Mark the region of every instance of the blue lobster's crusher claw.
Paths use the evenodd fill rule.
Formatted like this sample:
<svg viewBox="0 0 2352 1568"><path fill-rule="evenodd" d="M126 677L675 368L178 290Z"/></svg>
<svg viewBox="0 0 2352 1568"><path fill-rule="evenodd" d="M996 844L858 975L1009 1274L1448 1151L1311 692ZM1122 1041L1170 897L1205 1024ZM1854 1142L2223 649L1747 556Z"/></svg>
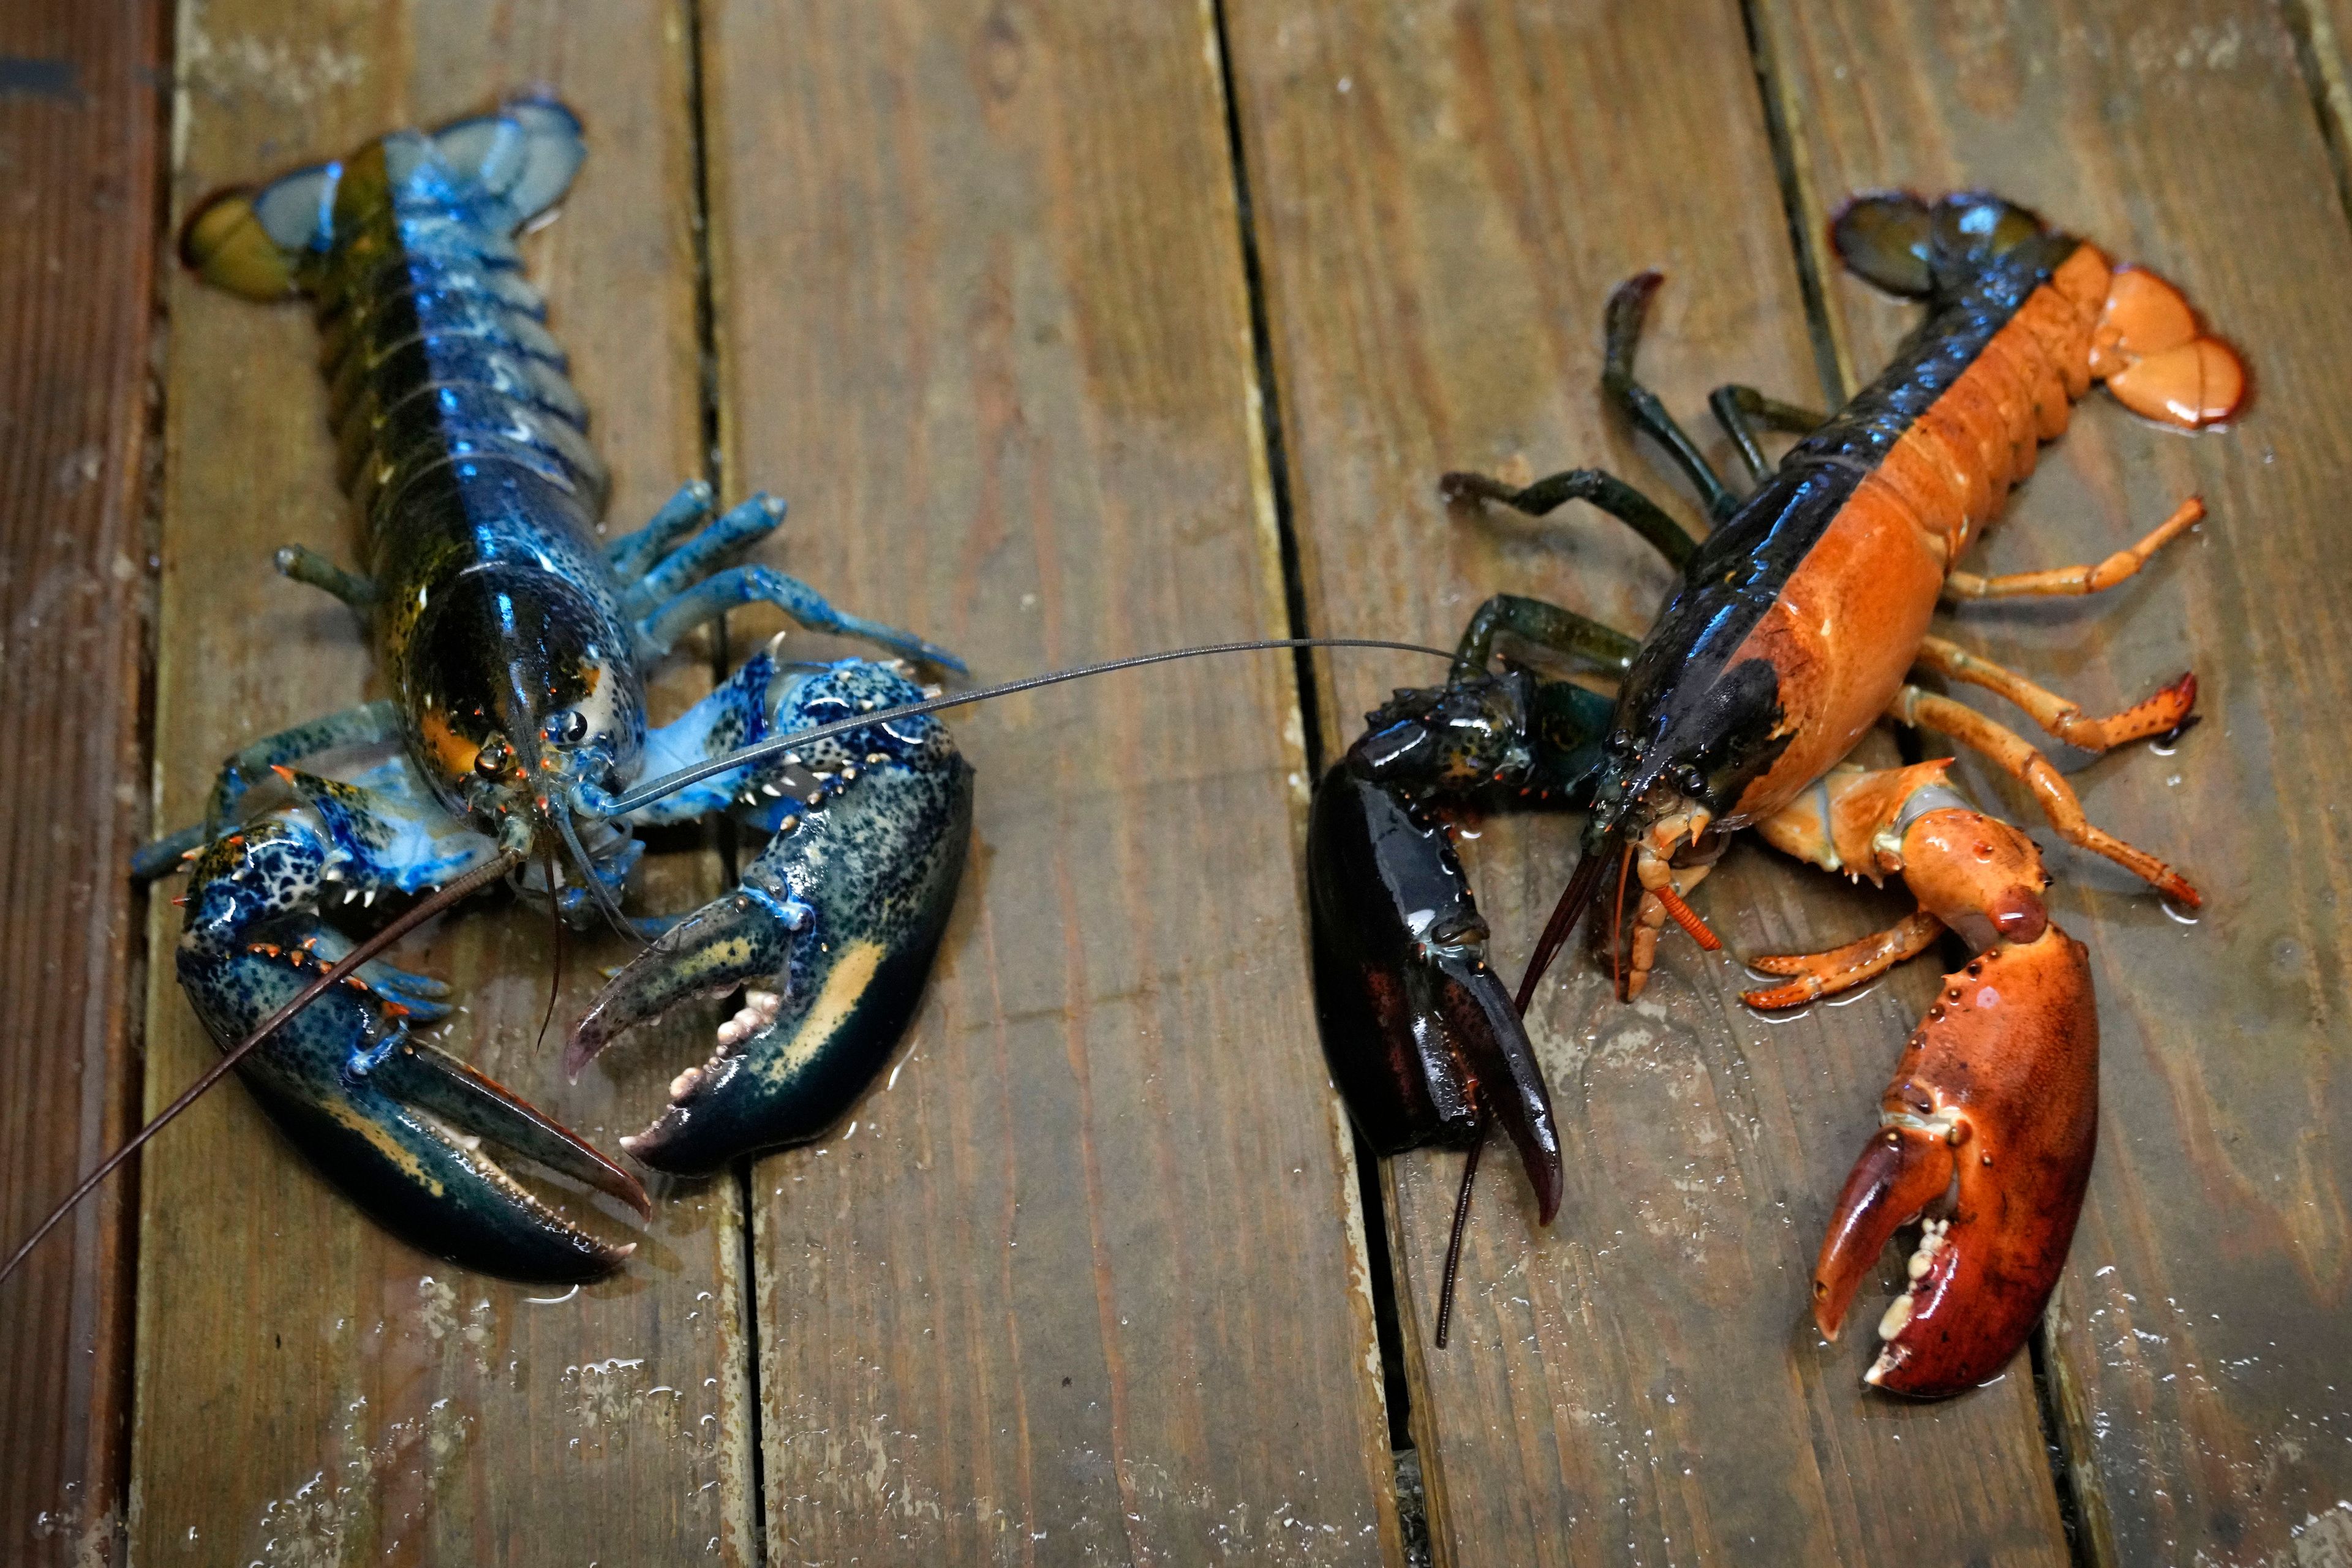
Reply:
<svg viewBox="0 0 2352 1568"><path fill-rule="evenodd" d="M971 828L972 773L938 721L925 718L850 733L835 756L809 759L806 787L737 889L709 902L639 954L614 978L576 1028L565 1062L573 1076L623 1031L692 998L745 989L744 1005L719 1028L713 1055L672 1081L670 1103L646 1131L620 1142L630 1153L654 1169L682 1175L709 1174L745 1154L815 1139L842 1116L887 1062L915 1010L954 901ZM787 699L778 729L828 718L823 689L843 678L840 669L807 683L808 702ZM883 691L868 704L906 693Z"/></svg>
<svg viewBox="0 0 2352 1568"><path fill-rule="evenodd" d="M585 1282L613 1272L635 1248L605 1243L551 1209L473 1144L484 1140L624 1201L644 1215L651 1207L638 1182L583 1141L474 1069L412 1037L405 1019L441 1016L438 984L373 963L293 1017L239 1067L253 1093L289 1139L378 1222L421 1249L471 1269L536 1282ZM200 855L175 960L185 992L216 1041L245 1037L349 949L349 942L316 918L328 847L302 818L277 816L212 841Z"/></svg>
<svg viewBox="0 0 2352 1568"><path fill-rule="evenodd" d="M1381 1155L1428 1145L1470 1147L1498 1123L1517 1147L1544 1224L1557 1213L1564 1188L1561 1151L1545 1080L1509 992L1486 960L1486 931L1444 825L1343 761L1327 773L1315 791L1307 840L1317 1004L1326 1056L1343 1099L1369 1142Z"/></svg>

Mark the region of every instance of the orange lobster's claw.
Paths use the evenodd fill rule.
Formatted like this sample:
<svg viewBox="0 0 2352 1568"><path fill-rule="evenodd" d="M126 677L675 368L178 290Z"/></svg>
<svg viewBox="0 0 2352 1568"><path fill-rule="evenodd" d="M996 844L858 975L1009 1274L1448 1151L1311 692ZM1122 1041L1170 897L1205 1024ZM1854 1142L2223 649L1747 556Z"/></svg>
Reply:
<svg viewBox="0 0 2352 1568"><path fill-rule="evenodd" d="M1816 1265L1813 1310L1822 1332L1834 1340L1862 1279L1896 1230L1935 1209L1908 1263L1909 1282L1878 1325L1885 1346L1865 1381L1896 1394L1939 1398L1993 1378L2024 1341L2058 1281L2087 1184L2095 1142L2098 1030L2085 951L2053 924L2028 942L2000 942L1947 980L1943 994L1910 1042L1883 1103L1883 1125L1849 1175Z"/></svg>

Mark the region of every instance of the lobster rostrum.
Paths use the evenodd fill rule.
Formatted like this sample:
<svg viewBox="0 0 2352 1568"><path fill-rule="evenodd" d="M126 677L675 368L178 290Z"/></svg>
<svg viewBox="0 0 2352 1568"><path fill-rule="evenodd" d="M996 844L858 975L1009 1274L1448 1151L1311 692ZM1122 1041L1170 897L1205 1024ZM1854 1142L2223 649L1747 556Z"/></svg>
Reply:
<svg viewBox="0 0 2352 1568"><path fill-rule="evenodd" d="M402 132L252 192L218 196L190 221L184 255L207 281L257 300L305 294L316 304L343 482L361 521L360 572L288 548L279 570L341 597L369 626L391 696L256 742L226 762L200 826L152 846L134 870L158 876L185 859L194 873L176 967L190 1002L226 1050L352 947L333 918L503 868L521 896L578 926L602 915L642 933L662 927L620 914L622 886L640 850L630 831L723 810L772 837L734 889L667 929L605 987L566 1058L572 1073L623 1029L690 997L749 987L708 1062L681 1073L652 1126L623 1145L648 1167L689 1175L823 1131L883 1066L912 1012L954 897L969 837L972 777L941 724L926 715L886 720L730 769L624 812L616 803L634 784L771 737L903 705L922 696L907 661L961 669L956 658L914 636L837 611L803 583L727 557L777 528L783 508L762 495L715 517L709 486L689 483L642 529L607 543L595 535L607 482L539 296L523 277L512 236L562 195L583 155L577 119L552 101L520 101L429 133ZM559 1282L602 1276L626 1256L551 1210L476 1145L483 1140L646 1208L639 1183L582 1140L415 1035L450 1007L443 985L373 961L277 1030L238 1069L280 1128L363 1209L425 1250L492 1273ZM646 673L691 629L750 602L773 603L801 626L880 644L892 661L784 662L772 644L670 725L648 725ZM357 752L378 759L336 773L321 759Z"/></svg>
<svg viewBox="0 0 2352 1568"><path fill-rule="evenodd" d="M1686 900L1736 829L1753 826L1787 852L1851 876L1903 875L1921 908L1893 930L1824 953L1751 961L1787 983L1748 994L1757 1007L1790 1006L1859 984L1951 931L1974 951L1906 1047L1874 1133L1841 1195L1814 1273L1814 1316L1834 1339L1864 1273L1898 1228L1924 1221L1907 1291L1886 1314L1870 1382L1898 1393L1943 1395L1990 1377L2022 1341L2055 1284L2088 1177L2096 1114L2096 1019L2084 951L2048 920L2039 854L2022 835L1957 796L1937 764L1874 773L1839 764L1881 717L1940 731L2022 782L2062 838L2125 866L2179 905L2200 900L2177 870L2090 824L2069 784L2032 744L1973 710L1910 682L1916 669L1993 690L2066 742L2095 752L2191 723L2196 683L2188 674L2122 712L2102 718L1928 632L1938 600L2095 593L2119 584L2204 515L2192 499L2137 543L2091 565L2001 577L1962 572L1958 563L2095 381L2142 416L2187 430L2228 419L2244 398L2243 368L2170 285L1985 194L1927 202L1904 194L1859 197L1836 218L1832 238L1850 269L1929 309L1877 380L1826 417L1732 385L1709 401L1757 484L1740 500L1633 373L1634 346L1657 274L1621 285L1607 308L1604 395L1671 456L1699 493L1712 530L1697 542L1623 479L1582 468L1516 487L1477 474L1447 474L1441 493L1541 515L1580 499L1629 523L1681 570L1682 583L1640 642L1549 604L1502 595L1480 608L1446 687L1400 692L1317 788L1309 850L1320 1020L1336 1079L1375 1148L1476 1144L1497 1121L1519 1146L1547 1223L1562 1186L1557 1136L1520 1016L1581 915L1602 902L1613 909L1606 941L1622 997L1640 994L1669 920L1710 949L1721 945ZM1484 962L1485 928L1445 834L1444 806L1564 805L1587 810L1580 858L1508 1008ZM1486 669L1495 636L1505 631L1620 681L1614 703L1566 682ZM1757 437L1765 427L1803 437L1769 467Z"/></svg>

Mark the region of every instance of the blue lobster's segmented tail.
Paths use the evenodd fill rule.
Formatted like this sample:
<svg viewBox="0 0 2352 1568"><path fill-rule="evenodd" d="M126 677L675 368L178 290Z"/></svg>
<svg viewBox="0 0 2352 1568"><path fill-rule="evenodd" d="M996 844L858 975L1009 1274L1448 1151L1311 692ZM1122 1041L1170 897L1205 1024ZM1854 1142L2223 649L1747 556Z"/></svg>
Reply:
<svg viewBox="0 0 2352 1568"><path fill-rule="evenodd" d="M562 198L585 153L579 119L568 107L551 99L521 99L492 113L456 121L430 133L399 132L370 145L382 151L386 182L394 199L413 195L464 211L468 218L494 235L509 236ZM180 243L183 260L208 282L247 299L278 299L304 288L304 263L331 247L349 160L337 160L294 171L257 190L231 189L213 197L188 220Z"/></svg>

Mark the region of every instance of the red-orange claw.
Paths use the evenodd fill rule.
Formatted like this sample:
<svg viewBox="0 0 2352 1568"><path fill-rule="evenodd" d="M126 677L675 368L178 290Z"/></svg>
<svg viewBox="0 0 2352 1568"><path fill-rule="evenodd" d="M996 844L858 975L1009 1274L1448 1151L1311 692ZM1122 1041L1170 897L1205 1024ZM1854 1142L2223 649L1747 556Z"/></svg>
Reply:
<svg viewBox="0 0 2352 1568"><path fill-rule="evenodd" d="M1824 1337L1835 1341L1860 1283L1900 1227L1916 1220L1928 1205L1948 1194L1954 1170L1952 1152L1946 1136L1913 1128L1888 1125L1874 1134L1855 1163L1840 1194L1814 1271L1812 1312Z"/></svg>
<svg viewBox="0 0 2352 1568"><path fill-rule="evenodd" d="M1884 1246L1904 1224L1927 1216L1907 1268L1909 1284L1879 1321L1882 1351L1864 1380L1893 1394L1941 1398L1997 1376L2039 1320L2063 1265L2088 1180L2095 1142L2097 1080L2095 1010L2085 951L2053 924L2031 942L2000 942L1947 980L1941 999L1909 1043L1884 1102L1885 1121L1846 1180L1815 1270L1815 1319L1832 1338Z"/></svg>

